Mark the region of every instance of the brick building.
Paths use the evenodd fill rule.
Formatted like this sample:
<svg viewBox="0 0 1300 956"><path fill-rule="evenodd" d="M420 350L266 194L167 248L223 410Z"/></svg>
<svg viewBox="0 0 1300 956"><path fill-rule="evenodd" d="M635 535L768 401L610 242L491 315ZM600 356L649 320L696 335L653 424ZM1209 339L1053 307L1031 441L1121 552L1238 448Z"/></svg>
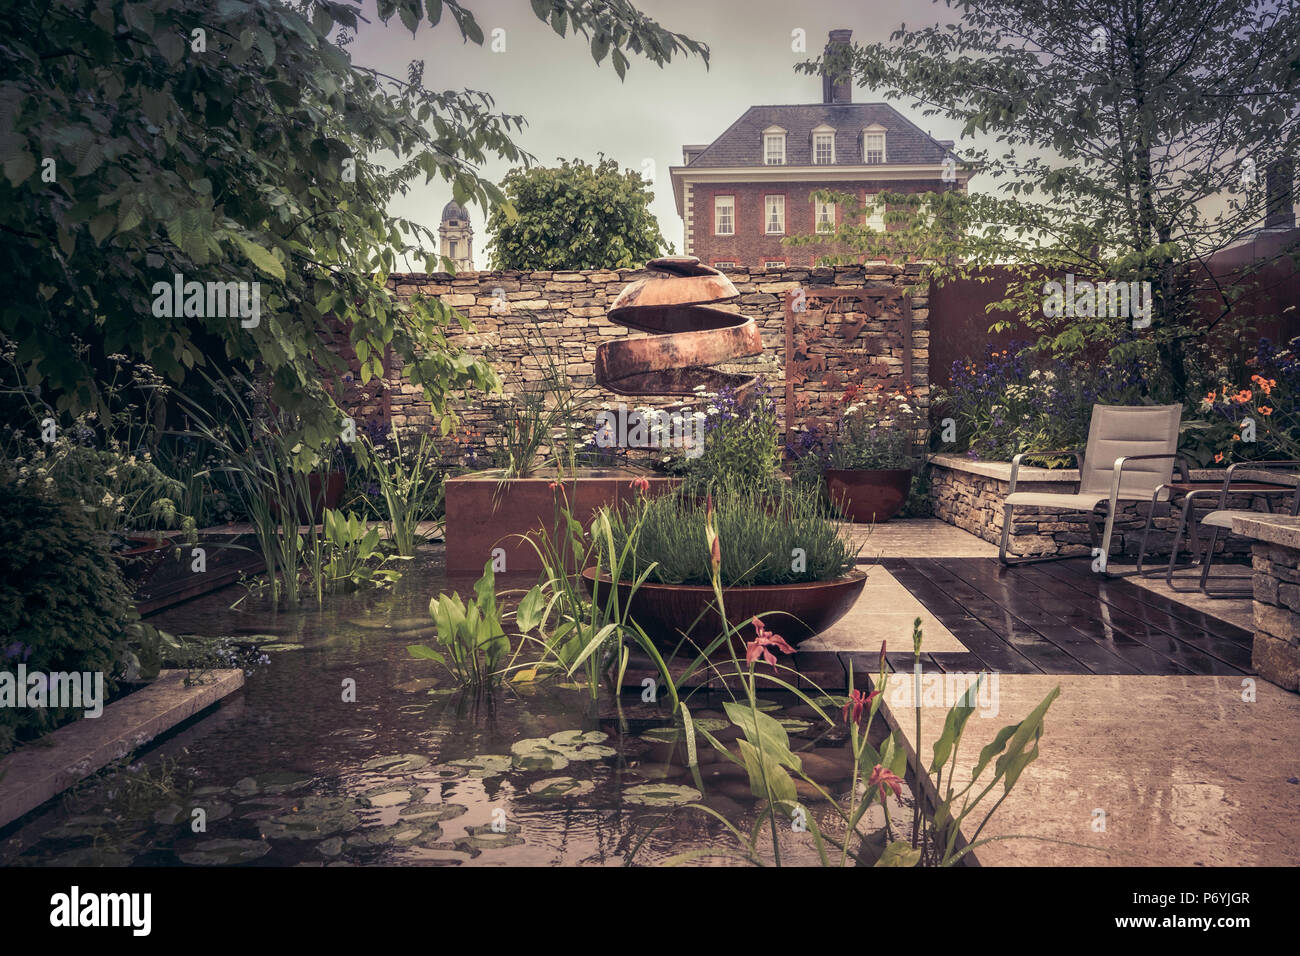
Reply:
<svg viewBox="0 0 1300 956"><path fill-rule="evenodd" d="M877 191L918 192L965 189L970 172L961 166L952 152L952 142L935 140L886 103L853 103L851 80L823 76L823 102L804 105L753 106L710 144L683 147L683 165L670 168L677 210L684 223L684 252L714 266L755 268L814 265L816 257L835 251L831 246L791 248L782 244L784 236L831 231L841 215L834 205L814 202L812 194L821 188L855 193L862 202ZM849 42L850 30L833 30L826 54ZM883 215L876 210L867 223L883 229Z"/></svg>

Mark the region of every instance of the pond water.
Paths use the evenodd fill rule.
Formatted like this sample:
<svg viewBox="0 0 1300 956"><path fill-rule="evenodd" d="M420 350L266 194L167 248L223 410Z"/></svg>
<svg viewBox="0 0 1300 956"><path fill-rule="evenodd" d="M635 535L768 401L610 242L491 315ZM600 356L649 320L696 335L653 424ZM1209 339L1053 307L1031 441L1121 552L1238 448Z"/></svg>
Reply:
<svg viewBox="0 0 1300 956"><path fill-rule="evenodd" d="M448 581L441 568L441 548L429 547L410 563L394 589L329 598L325 607L280 612L237 585L154 616L151 622L177 634L227 635L265 653L268 662L254 666L244 688L130 765L99 775L64 797L60 805L15 829L0 846L0 863L26 865L342 865L595 865L654 864L694 849L735 847L722 824L684 802L703 802L746 831L757 813L745 773L700 740L703 795L696 789L664 706L624 695L622 726L607 690L595 707L585 686L552 681L510 686L479 698L456 691L436 663L410 658L406 645L434 641L428 598L442 590L469 592L472 580ZM792 695L773 694L764 706L779 712L812 777L832 793L841 796L851 770L844 726L830 726ZM815 863L811 835L784 821L778 829L784 862ZM700 691L688 701L696 720L731 741L720 698ZM839 833L826 806L806 801L831 833ZM910 818L910 810L894 804L894 820ZM498 579L498 589L534 583ZM347 682L355 682L355 702L345 701ZM835 717L836 700L821 703Z"/></svg>

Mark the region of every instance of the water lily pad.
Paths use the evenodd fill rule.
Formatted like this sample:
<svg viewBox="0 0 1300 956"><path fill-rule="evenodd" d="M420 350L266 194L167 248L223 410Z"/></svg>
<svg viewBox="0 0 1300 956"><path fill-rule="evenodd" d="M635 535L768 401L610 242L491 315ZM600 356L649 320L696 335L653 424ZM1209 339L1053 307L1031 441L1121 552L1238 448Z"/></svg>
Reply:
<svg viewBox="0 0 1300 956"><path fill-rule="evenodd" d="M400 754L374 758L362 764L362 769L389 774L407 773L420 770L429 764L429 758L422 755L412 754Z"/></svg>
<svg viewBox="0 0 1300 956"><path fill-rule="evenodd" d="M595 788L595 784L590 781L561 776L543 779L536 782L529 786L528 791L533 797L544 800L555 800L581 796L592 792Z"/></svg>
<svg viewBox="0 0 1300 956"><path fill-rule="evenodd" d="M248 862L265 856L271 849L271 845L261 840L239 839L219 839L202 842L192 849L178 854L181 861L190 865L230 865Z"/></svg>
<svg viewBox="0 0 1300 956"><path fill-rule="evenodd" d="M779 718L778 722L789 734L798 734L808 730L813 726L811 722L803 720L791 718Z"/></svg>
<svg viewBox="0 0 1300 956"><path fill-rule="evenodd" d="M460 758L447 762L451 765L464 768L470 778L485 778L503 773L512 766L512 756L506 755L486 754L472 757Z"/></svg>
<svg viewBox="0 0 1300 956"><path fill-rule="evenodd" d="M519 845L525 842L519 835L521 827L511 824L506 826L500 832L493 830L490 825L485 825L467 828L466 835L455 840L452 844L457 847L466 847L476 850L495 849Z"/></svg>
<svg viewBox="0 0 1300 956"><path fill-rule="evenodd" d="M847 696L831 696L825 695L812 699L812 703L819 707L824 711L838 710L842 710L848 701Z"/></svg>
<svg viewBox="0 0 1300 956"><path fill-rule="evenodd" d="M343 838L335 836L322 841L316 847L317 851L323 855L329 857L336 857L343 851Z"/></svg>
<svg viewBox="0 0 1300 956"><path fill-rule="evenodd" d="M249 796L257 794L278 794L303 787L311 783L312 775L294 770L273 770L243 778L232 787L232 792L238 796Z"/></svg>
<svg viewBox="0 0 1300 956"><path fill-rule="evenodd" d="M352 813L340 810L301 810L270 818L260 824L262 837L269 839L296 839L315 840L355 829L360 825L360 820Z"/></svg>
<svg viewBox="0 0 1300 956"><path fill-rule="evenodd" d="M369 728L342 728L330 732L329 736L338 736L346 739L360 741L367 741L372 740L378 735L375 731Z"/></svg>
<svg viewBox="0 0 1300 956"><path fill-rule="evenodd" d="M186 806L171 804L155 812L153 818L156 823L164 825L190 825L195 819L194 810L203 809L205 824L226 818L233 812L232 805L212 799L211 801L194 801Z"/></svg>
<svg viewBox="0 0 1300 956"><path fill-rule="evenodd" d="M259 649L264 652L284 652L295 651L304 649L305 645L297 643L285 643L278 642L263 644Z"/></svg>
<svg viewBox="0 0 1300 956"><path fill-rule="evenodd" d="M547 738L530 738L516 742L511 746L513 766L517 769L529 771L555 771L567 768L569 761L566 751L554 744Z"/></svg>
<svg viewBox="0 0 1300 956"><path fill-rule="evenodd" d="M684 727L680 725L648 729L640 735L641 739L656 743L673 743L684 739ZM702 730L714 734L724 730L731 726L729 722L723 719L706 717L692 720L693 727L697 730ZM697 733L697 740L701 739Z"/></svg>
<svg viewBox="0 0 1300 956"><path fill-rule="evenodd" d="M68 851L50 860L50 865L58 867L119 867L128 865L134 857L118 849L89 846Z"/></svg>
<svg viewBox="0 0 1300 956"><path fill-rule="evenodd" d="M378 788L360 794L359 799L367 806L371 808L383 808L403 805L423 799L427 792L424 788L397 785Z"/></svg>
<svg viewBox="0 0 1300 956"><path fill-rule="evenodd" d="M471 775L469 771L465 766L449 763L445 763L433 766L422 772L419 776L438 782L447 782L462 779Z"/></svg>
<svg viewBox="0 0 1300 956"><path fill-rule="evenodd" d="M602 743L609 736L602 731L586 731L571 730L556 733L547 738L546 749L558 751L566 760L575 761L598 760L617 754L617 750Z"/></svg>
<svg viewBox="0 0 1300 956"><path fill-rule="evenodd" d="M551 735L547 739L553 743L562 746L572 746L584 744L598 744L608 739L608 734L602 731L592 731L566 730Z"/></svg>
<svg viewBox="0 0 1300 956"><path fill-rule="evenodd" d="M455 818L463 815L469 810L466 806L453 803L414 803L405 807L399 812L399 816L434 822L438 822Z"/></svg>
<svg viewBox="0 0 1300 956"><path fill-rule="evenodd" d="M285 643L280 635L261 633L254 634L242 634L229 638L232 644L244 646L262 646L272 643Z"/></svg>
<svg viewBox="0 0 1300 956"><path fill-rule="evenodd" d="M93 837L99 834L107 827L114 826L116 821L105 815L77 815L70 817L44 833L43 839L60 841L85 837Z"/></svg>
<svg viewBox="0 0 1300 956"><path fill-rule="evenodd" d="M623 791L623 802L651 806L672 806L688 804L700 800L702 795L699 791L689 786L661 783L654 783L631 787Z"/></svg>

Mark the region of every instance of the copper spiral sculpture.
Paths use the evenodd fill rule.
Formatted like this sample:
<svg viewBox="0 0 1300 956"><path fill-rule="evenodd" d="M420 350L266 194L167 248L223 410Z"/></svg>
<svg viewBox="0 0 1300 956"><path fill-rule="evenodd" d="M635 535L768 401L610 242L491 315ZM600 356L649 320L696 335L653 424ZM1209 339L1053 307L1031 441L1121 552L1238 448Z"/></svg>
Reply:
<svg viewBox="0 0 1300 956"><path fill-rule="evenodd" d="M646 263L651 275L628 284L610 308L609 319L615 324L651 335L605 342L597 347L594 368L596 383L621 395L694 395L700 386L712 393L728 387L743 395L757 382L757 376L723 372L709 366L762 352L761 335L753 319L719 308L714 304L737 298L739 293L727 276L692 257L662 257Z"/></svg>

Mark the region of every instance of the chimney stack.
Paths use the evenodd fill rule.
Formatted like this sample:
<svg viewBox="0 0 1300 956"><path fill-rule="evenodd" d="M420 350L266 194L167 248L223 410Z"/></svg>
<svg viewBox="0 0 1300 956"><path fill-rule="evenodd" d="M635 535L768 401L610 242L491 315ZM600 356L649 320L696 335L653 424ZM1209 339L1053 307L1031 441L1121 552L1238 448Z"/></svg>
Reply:
<svg viewBox="0 0 1300 956"><path fill-rule="evenodd" d="M1266 214L1264 229L1290 229L1295 227L1293 179L1294 181L1294 166L1290 158L1281 158L1269 164L1266 173Z"/></svg>
<svg viewBox="0 0 1300 956"><path fill-rule="evenodd" d="M852 33L851 29L838 29L829 31L829 39L825 51L823 79L823 103L852 103L852 82L847 73L840 73L836 71L847 70L847 51Z"/></svg>

